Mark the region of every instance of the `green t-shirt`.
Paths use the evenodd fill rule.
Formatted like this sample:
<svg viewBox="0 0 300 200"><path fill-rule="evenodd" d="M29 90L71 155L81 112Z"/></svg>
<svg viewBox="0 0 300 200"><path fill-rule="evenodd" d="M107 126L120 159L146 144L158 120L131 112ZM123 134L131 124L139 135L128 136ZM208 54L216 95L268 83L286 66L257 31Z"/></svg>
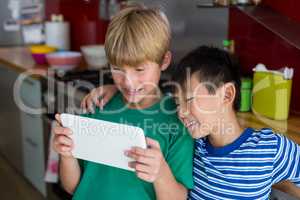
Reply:
<svg viewBox="0 0 300 200"><path fill-rule="evenodd" d="M187 130L177 117L176 112L175 104L171 97L166 96L161 99L161 101L146 109L140 110L127 108L123 100L121 93L117 93L101 112L98 108L94 114L82 115L87 117L125 124L137 126L143 129L146 136L156 140L159 142L162 152L177 181L181 183L190 190L193 186L192 165L194 143ZM138 178L134 172L87 161L79 160L82 171L81 179L72 199L77 200L115 200L119 199L126 200L151 200L156 199L155 191L153 184L144 181Z"/></svg>

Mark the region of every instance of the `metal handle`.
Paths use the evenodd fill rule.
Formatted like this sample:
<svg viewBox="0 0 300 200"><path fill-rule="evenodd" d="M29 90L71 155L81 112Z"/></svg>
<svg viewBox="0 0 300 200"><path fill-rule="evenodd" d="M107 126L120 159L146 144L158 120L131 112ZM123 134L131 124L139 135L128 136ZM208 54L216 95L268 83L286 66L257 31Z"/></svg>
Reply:
<svg viewBox="0 0 300 200"><path fill-rule="evenodd" d="M37 148L38 146L38 144L31 139L32 138L27 137L26 136L25 141L29 144L34 148Z"/></svg>

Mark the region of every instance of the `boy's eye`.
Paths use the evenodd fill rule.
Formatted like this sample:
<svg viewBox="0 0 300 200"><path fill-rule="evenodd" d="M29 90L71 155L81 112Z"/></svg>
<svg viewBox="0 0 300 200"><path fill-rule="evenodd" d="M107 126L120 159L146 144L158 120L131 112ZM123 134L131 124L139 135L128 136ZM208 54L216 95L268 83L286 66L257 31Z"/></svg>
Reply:
<svg viewBox="0 0 300 200"><path fill-rule="evenodd" d="M139 72L144 71L144 68L138 68L135 70Z"/></svg>
<svg viewBox="0 0 300 200"><path fill-rule="evenodd" d="M120 68L116 67L112 67L112 70L116 71L120 71Z"/></svg>
<svg viewBox="0 0 300 200"><path fill-rule="evenodd" d="M195 97L190 97L186 99L186 102L189 102L193 100L194 98Z"/></svg>

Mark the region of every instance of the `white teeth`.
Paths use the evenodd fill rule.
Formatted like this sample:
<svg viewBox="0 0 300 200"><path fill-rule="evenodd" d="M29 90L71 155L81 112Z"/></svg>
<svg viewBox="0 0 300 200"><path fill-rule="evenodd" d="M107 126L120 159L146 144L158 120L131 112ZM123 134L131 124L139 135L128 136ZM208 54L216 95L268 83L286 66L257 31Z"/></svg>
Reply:
<svg viewBox="0 0 300 200"><path fill-rule="evenodd" d="M134 90L127 90L129 94L136 94L142 90L143 89L138 89Z"/></svg>
<svg viewBox="0 0 300 200"><path fill-rule="evenodd" d="M193 121L186 123L186 127L190 128L191 126L193 129L195 124L196 126L197 122L196 121Z"/></svg>

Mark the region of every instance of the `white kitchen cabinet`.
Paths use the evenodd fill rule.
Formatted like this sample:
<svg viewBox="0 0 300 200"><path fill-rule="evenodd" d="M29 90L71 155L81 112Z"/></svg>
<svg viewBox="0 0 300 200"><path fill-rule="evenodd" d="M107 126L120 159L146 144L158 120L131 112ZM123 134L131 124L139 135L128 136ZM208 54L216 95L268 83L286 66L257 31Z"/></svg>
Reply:
<svg viewBox="0 0 300 200"><path fill-rule="evenodd" d="M46 196L46 185L44 181L45 167L44 145L43 130L43 122L40 116L25 114L27 113L21 113L22 130L23 152L23 157L24 175L42 194Z"/></svg>
<svg viewBox="0 0 300 200"><path fill-rule="evenodd" d="M46 197L46 185L44 181L45 167L45 155L43 119L41 114L37 114L27 113L23 111L21 113L22 141L23 151L23 158L24 174L27 179ZM41 97L41 86L40 81L31 78L27 78L22 84L20 94L21 94L21 98L24 104L32 108L41 108L42 104Z"/></svg>

